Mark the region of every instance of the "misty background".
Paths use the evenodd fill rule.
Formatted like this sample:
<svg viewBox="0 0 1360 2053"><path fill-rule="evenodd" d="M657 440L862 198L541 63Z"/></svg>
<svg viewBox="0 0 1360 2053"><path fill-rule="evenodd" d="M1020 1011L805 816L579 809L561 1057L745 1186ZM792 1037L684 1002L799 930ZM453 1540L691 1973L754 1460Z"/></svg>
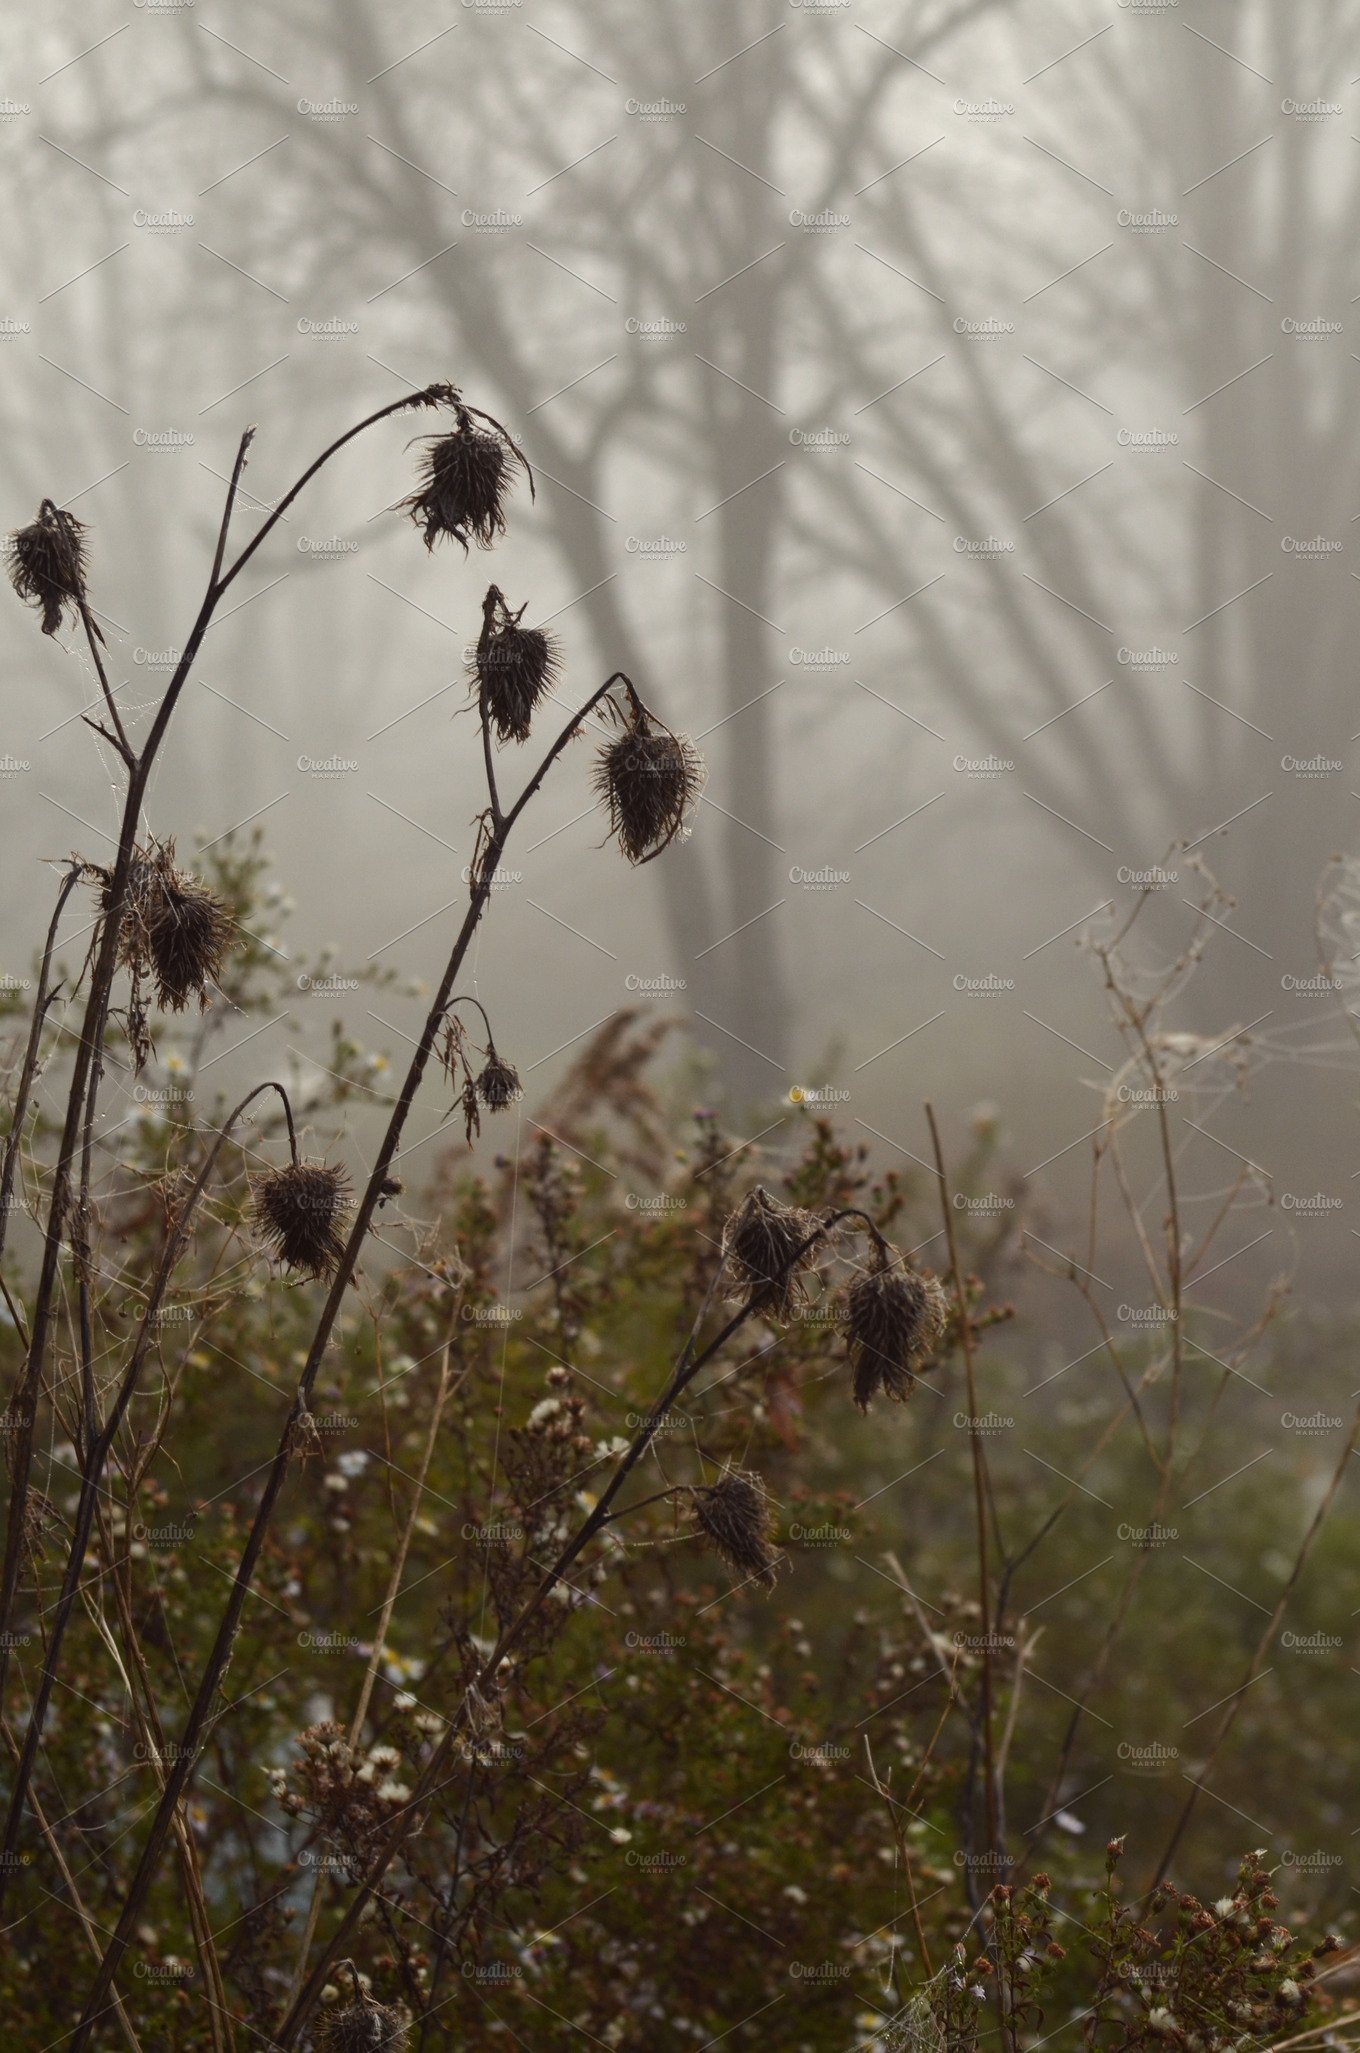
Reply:
<svg viewBox="0 0 1360 2053"><path fill-rule="evenodd" d="M741 1133L796 1134L789 1090L821 1087L846 1129L902 1168L927 1153L921 1099L936 1100L957 1149L979 1104L997 1109L1007 1163L1044 1193L1039 1230L1071 1246L1104 1088L1123 1054L1082 930L1125 917L1154 871L1150 934L1174 955L1200 884L1171 844L1190 841L1236 900L1177 1016L1211 1041L1250 1025L1261 1067L1187 1161L1209 1188L1245 1156L1272 1172L1271 1264L1294 1259L1350 1305L1357 1054L1338 989L1316 989L1315 894L1328 857L1360 847L1353 664L1360 429L1356 395L1357 8L1332 0L1287 11L1264 0L894 6L887 0L697 0L687 8L548 0L383 5L105 4L27 9L1 25L0 159L9 197L0 279L5 526L50 496L91 524L92 588L128 728L139 739L198 603L239 433L257 422L237 538L329 440L402 389L448 378L512 427L539 478L493 557L428 554L396 504L412 483L419 415L376 429L325 471L246 573L210 634L155 778L153 827L191 845L258 822L294 911L277 944L432 979L462 909L483 780L464 667L489 577L562 640L566 705L621 668L710 764L693 838L635 876L605 847L584 745L571 750L526 818L477 946L475 985L533 1096L547 1091L597 1023L636 1003L684 1016ZM114 761L78 718L97 686L72 636L48 643L15 601L0 610L5 732L0 740L0 971L25 976L56 886L38 859L107 853L116 820ZM221 1063L248 1083L293 1052L323 1062L337 1008L360 1040L399 1058L419 1001L361 990L345 1003L310 995Z"/></svg>

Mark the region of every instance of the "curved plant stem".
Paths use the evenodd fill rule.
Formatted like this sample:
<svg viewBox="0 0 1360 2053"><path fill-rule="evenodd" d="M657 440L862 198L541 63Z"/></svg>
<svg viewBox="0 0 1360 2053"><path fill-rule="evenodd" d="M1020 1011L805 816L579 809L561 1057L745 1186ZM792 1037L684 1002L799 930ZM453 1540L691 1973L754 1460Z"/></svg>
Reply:
<svg viewBox="0 0 1360 2053"><path fill-rule="evenodd" d="M10 1496L3 1565L0 1571L0 1708L8 1678L12 1623L22 1562L38 1398L42 1390L62 1249L70 1210L72 1174L80 1144L91 1070L98 1060L110 994L119 959L122 923L142 807L161 745L220 599L307 483L339 449L370 426L413 405L442 403L449 388L432 387L406 394L362 420L327 447L302 474L226 572L222 567L240 480L255 430L250 427L241 438L228 488L210 577L190 632L140 753L128 761L128 782L114 863L106 886L102 926L95 951L87 1001L74 1055L66 1112L51 1184L41 1265L24 1366L16 1391L17 1429L13 1437ZM0 1871L0 1903L7 1876Z"/></svg>
<svg viewBox="0 0 1360 2053"><path fill-rule="evenodd" d="M312 1393L337 1318L445 1016L459 971L490 897L493 875L510 832L553 764L593 710L619 683L633 689L622 673L613 673L567 722L499 826L493 826L472 874L472 899L435 994L331 1282L235 1576L219 1628L179 1742L176 1761L161 1798L114 1930L68 2052L81 2053L103 2008L161 1858L175 1811L192 1777L205 1732L291 1458L299 1421L310 1409ZM311 2008L310 1981L300 1998Z"/></svg>

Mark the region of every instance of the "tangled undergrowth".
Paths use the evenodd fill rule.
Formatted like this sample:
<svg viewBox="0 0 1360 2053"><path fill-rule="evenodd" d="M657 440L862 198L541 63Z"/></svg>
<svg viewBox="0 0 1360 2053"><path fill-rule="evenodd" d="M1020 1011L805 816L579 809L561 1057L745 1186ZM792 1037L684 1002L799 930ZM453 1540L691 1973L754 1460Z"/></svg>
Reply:
<svg viewBox="0 0 1360 2053"><path fill-rule="evenodd" d="M1345 1816L1334 1755L1349 1743L1346 1679L1305 1652L1340 1640L1357 1527L1341 1496L1357 1436L1306 1447L1268 1498L1213 1498L1250 1421L1220 1399L1277 1337L1286 1285L1272 1276L1245 1317L1200 1296L1243 1205L1269 1201L1253 1164L1214 1188L1188 1188L1168 1110L1182 1088L1205 1116L1250 1073L1259 1044L1183 1032L1171 1012L1209 942L1223 900L1198 860L1190 933L1169 965L1137 957L1136 915L1089 941L1127 1050L1092 1145L1092 1213L1076 1255L1030 1228L1030 1193L1006 1168L991 1114L947 1152L932 1107L907 1172L792 1100L753 1142L700 1106L663 1021L614 1013L548 1101L527 1109L509 1020L456 987L508 836L593 709L612 727L593 772L612 838L632 865L657 859L687 832L703 777L697 755L615 674L572 715L510 802L498 781L553 699L560 654L490 587L471 678L487 784L464 916L402 1076L336 1021L324 1064L298 1059L230 1103L206 1076L226 1024L274 1016L337 965L287 953L260 843L218 839L191 870L143 824L149 772L213 610L309 474L226 564L243 438L201 613L146 737L134 748L104 674L84 530L48 502L15 542L13 583L49 633L82 626L128 790L115 862L68 861L32 990L12 1019L0 1211L8 1515L0 1619L4 1811L0 2013L25 2047L406 2049L775 2043L802 2052L1018 2053L1046 2042L1223 2053L1355 2043ZM395 404L450 415L405 502L427 543L494 544L522 458L500 425L439 384ZM1145 1274L1149 1319L1115 1333L1094 1290L1112 1189ZM1062 1365L1013 1303L1048 1271L1093 1322L1095 1344ZM450 1144L426 1187L396 1173L420 1089L444 1091ZM62 920L88 890L94 936L67 962ZM1286 1792L1318 1849L1259 1819ZM1081 1397L1050 1386L1093 1355L1101 1376ZM1131 1193L1150 1167L1163 1233Z"/></svg>

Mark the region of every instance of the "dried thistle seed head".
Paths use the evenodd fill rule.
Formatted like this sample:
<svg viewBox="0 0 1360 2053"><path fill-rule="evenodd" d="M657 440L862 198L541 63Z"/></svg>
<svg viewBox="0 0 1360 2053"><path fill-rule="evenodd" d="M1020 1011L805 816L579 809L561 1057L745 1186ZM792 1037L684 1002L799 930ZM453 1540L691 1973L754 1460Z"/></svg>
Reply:
<svg viewBox="0 0 1360 2053"><path fill-rule="evenodd" d="M177 866L173 839L134 849L122 914L119 957L137 981L148 972L155 981L157 1003L163 1008L182 1012L195 996L205 1008L209 1000L209 986L216 982L237 934L236 922L227 904L196 877ZM101 870L105 910L112 901L112 874Z"/></svg>
<svg viewBox="0 0 1360 2053"><path fill-rule="evenodd" d="M10 534L10 579L18 597L42 611L42 633L54 636L67 613L78 619L86 587L85 523L45 498L34 521Z"/></svg>
<svg viewBox="0 0 1360 2053"><path fill-rule="evenodd" d="M652 859L686 831L687 819L705 783L704 763L688 738L672 734L639 710L624 732L600 750L595 769L596 791L608 807L610 827L627 859L634 865Z"/></svg>
<svg viewBox="0 0 1360 2053"><path fill-rule="evenodd" d="M428 437L423 454L418 489L400 504L422 530L428 550L445 534L467 549L470 539L487 548L505 531L504 503L513 482L515 465L528 469L524 458L498 426L479 424L465 405L454 402L455 426L448 434Z"/></svg>
<svg viewBox="0 0 1360 2053"><path fill-rule="evenodd" d="M769 1317L786 1317L803 1296L802 1275L815 1249L804 1245L817 1230L817 1218L801 1208L787 1207L760 1186L754 1187L725 1223L722 1251L733 1281L735 1300L757 1307Z"/></svg>
<svg viewBox="0 0 1360 2053"><path fill-rule="evenodd" d="M157 987L157 1000L161 1007L182 1012L195 997L205 1009L209 1002L209 986L218 981L224 962L236 938L236 922L225 902L196 878L170 866L161 873L147 911L147 942Z"/></svg>
<svg viewBox="0 0 1360 2053"><path fill-rule="evenodd" d="M905 1402L915 1386L917 1368L935 1351L945 1326L947 1307L943 1291L935 1277L916 1273L882 1250L876 1266L853 1281L846 1292L847 1344L854 1371L853 1398L862 1411L879 1391L895 1402Z"/></svg>
<svg viewBox="0 0 1360 2053"><path fill-rule="evenodd" d="M499 1056L493 1047L488 1052L487 1061L476 1079L476 1091L481 1102L489 1111L503 1110L520 1097L522 1088L519 1076L514 1067Z"/></svg>
<svg viewBox="0 0 1360 2053"><path fill-rule="evenodd" d="M728 1466L714 1485L695 1489L692 1500L692 1514L696 1527L728 1564L748 1579L758 1579L767 1589L774 1586L778 1561L770 1543L774 1520L763 1480L756 1473Z"/></svg>
<svg viewBox="0 0 1360 2053"><path fill-rule="evenodd" d="M271 1172L257 1179L253 1187L256 1221L277 1257L288 1267L315 1277L332 1275L345 1249L338 1227L349 1193L348 1179L342 1169L315 1162L299 1162Z"/></svg>
<svg viewBox="0 0 1360 2053"><path fill-rule="evenodd" d="M405 2012L379 2003L359 1987L356 1976L353 2000L336 2006L323 2018L318 2036L323 2053L404 2053L409 2041L409 2025Z"/></svg>
<svg viewBox="0 0 1360 2053"><path fill-rule="evenodd" d="M475 654L473 669L477 688L501 742L528 740L533 713L559 673L559 653L555 639L540 629L521 626L522 612L510 613L497 593L495 606L488 614Z"/></svg>

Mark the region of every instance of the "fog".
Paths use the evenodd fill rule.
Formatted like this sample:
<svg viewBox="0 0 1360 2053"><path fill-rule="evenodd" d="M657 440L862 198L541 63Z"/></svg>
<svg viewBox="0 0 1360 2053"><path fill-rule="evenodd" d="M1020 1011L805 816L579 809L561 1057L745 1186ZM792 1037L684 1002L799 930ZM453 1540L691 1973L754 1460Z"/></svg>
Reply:
<svg viewBox="0 0 1360 2053"><path fill-rule="evenodd" d="M1187 1177L1208 1189L1245 1158L1271 1173L1271 1264L1331 1274L1349 1299L1356 1064L1346 967L1319 989L1314 900L1327 858L1360 847L1352 670L1359 413L1354 403L1354 8L1218 0L906 7L870 0L661 5L463 0L461 6L68 5L5 26L0 158L11 199L0 269L6 527L50 497L90 524L91 590L129 732L142 735L200 600L239 435L255 422L240 537L327 442L401 392L448 378L513 429L536 473L495 556L426 549L403 513L425 416L384 423L327 467L252 563L212 628L155 777L150 825L190 846L259 824L293 909L276 945L432 980L462 909L484 782L465 669L489 578L562 640L564 708L621 669L710 765L691 839L634 873L605 842L585 741L567 752L526 818L477 946L474 985L535 1096L548 1091L595 1025L635 1003L682 1016L741 1132L797 1137L790 1089L815 1090L884 1163L910 1169L927 1151L921 1101L932 1097L957 1148L978 1105L995 1106L1010 1169L1031 1178L1060 1245L1084 1203L1087 1136L1123 1055L1086 923L1127 919L1145 886L1149 961L1183 946L1205 887L1180 840L1231 893L1172 1022L1213 1042L1249 1028L1252 1078L1187 1157ZM119 766L81 719L98 686L74 635L45 640L15 600L0 610L4 695L0 971L26 976L56 889L42 861L111 851ZM224 1037L245 1084L296 1055L324 1064L336 1002L301 991L289 1015ZM356 1039L398 1053L420 1009L401 984L343 1007Z"/></svg>

